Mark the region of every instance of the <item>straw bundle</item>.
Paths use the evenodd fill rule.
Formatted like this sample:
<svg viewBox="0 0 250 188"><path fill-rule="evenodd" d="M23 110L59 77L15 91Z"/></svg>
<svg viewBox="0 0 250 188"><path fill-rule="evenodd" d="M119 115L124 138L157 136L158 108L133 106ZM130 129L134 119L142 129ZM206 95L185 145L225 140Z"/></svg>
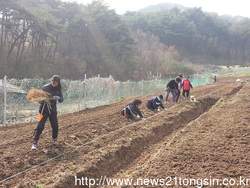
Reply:
<svg viewBox="0 0 250 188"><path fill-rule="evenodd" d="M51 100L50 94L49 93L42 90L40 90L32 88L27 94L26 98L32 103L40 102L42 101L48 104L49 104L49 100Z"/></svg>

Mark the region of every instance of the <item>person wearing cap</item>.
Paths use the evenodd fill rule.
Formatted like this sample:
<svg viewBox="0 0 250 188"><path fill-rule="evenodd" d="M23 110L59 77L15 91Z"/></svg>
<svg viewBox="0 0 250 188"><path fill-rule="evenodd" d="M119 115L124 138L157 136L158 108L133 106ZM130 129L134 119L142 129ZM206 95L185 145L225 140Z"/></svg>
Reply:
<svg viewBox="0 0 250 188"><path fill-rule="evenodd" d="M163 97L161 94L160 96L154 97L148 100L146 106L149 110L155 110L160 111L159 106L165 110L167 110L163 105Z"/></svg>
<svg viewBox="0 0 250 188"><path fill-rule="evenodd" d="M61 102L60 103L64 101L63 95L62 95L60 78L58 75L54 75L51 80L51 82L45 85L44 85L42 90L47 92L50 93L51 99L49 102L49 104L44 101L41 101L40 104L38 116L38 123L37 127L34 131L33 136L33 140L32 149L37 149L37 144L40 136L44 128L46 122L49 117L52 129L52 143L55 144L57 143L58 128L57 109L57 101Z"/></svg>
<svg viewBox="0 0 250 188"><path fill-rule="evenodd" d="M179 84L178 85L178 89L175 91L177 91L176 94L176 103L177 103L180 96L181 90L182 83L181 85L182 81L183 76L184 77L183 73L181 73L176 77L179 77L181 80Z"/></svg>
<svg viewBox="0 0 250 188"><path fill-rule="evenodd" d="M142 101L138 99L135 99L134 101L128 104L121 110L121 114L126 118L133 118L133 116L135 116L142 119L142 120L146 120L145 119L142 114L139 108L139 107L142 103Z"/></svg>
<svg viewBox="0 0 250 188"><path fill-rule="evenodd" d="M169 102L168 101L169 94L172 93L173 103L174 106L176 103L176 93L178 92L176 92L178 89L178 84L181 83L181 79L180 77L176 77L175 79L170 80L170 81L167 85L165 90L166 92L165 103Z"/></svg>

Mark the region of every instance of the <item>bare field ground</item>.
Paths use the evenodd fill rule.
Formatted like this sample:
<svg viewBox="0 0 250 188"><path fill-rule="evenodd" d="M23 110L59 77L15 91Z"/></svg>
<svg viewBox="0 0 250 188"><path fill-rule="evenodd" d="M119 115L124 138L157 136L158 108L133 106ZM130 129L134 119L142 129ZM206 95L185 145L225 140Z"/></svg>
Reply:
<svg viewBox="0 0 250 188"><path fill-rule="evenodd" d="M75 187L76 180L74 176L92 178L96 180L95 185L100 184L99 180L103 177L108 178L129 178L133 179L162 178L175 187L192 187L174 184L174 177L189 178L216 178L220 180L227 178L235 178L236 182L240 177L250 178L250 151L249 147L250 139L250 116L250 83L239 84L234 82L236 78L222 78L216 83L194 88L190 93L196 97L197 102L184 102L181 97L180 103L174 106L167 104L168 111L154 112L148 111L145 106L146 100L156 95L135 97L144 101L141 109L147 119L143 122L135 118L132 122L125 119L119 114L122 107L135 98L128 98L121 102L82 111L75 113L59 116L59 145L51 145L51 129L48 122L38 144L38 150L31 151L32 133L36 126L36 122L21 124L0 128L0 152L1 156L0 169L0 187L33 187L43 184L43 188L60 187ZM162 187L154 185L109 186L102 182L101 187Z"/></svg>

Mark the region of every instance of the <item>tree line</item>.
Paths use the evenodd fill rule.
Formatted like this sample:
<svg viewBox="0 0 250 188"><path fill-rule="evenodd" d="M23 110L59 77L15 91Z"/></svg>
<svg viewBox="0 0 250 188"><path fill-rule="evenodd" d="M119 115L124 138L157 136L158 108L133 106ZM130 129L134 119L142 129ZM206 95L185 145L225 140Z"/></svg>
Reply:
<svg viewBox="0 0 250 188"><path fill-rule="evenodd" d="M23 78L27 77L36 78L47 78L54 74L58 74L68 79L83 79L85 74L92 76L98 75L105 76L113 75L116 79L123 80L130 79L134 80L147 79L156 74L165 77L173 76L180 72L192 73L198 71L192 63L202 64L211 63L231 63L238 62L243 64L249 61L249 42L250 28L249 19L245 18L236 19L231 17L225 18L205 13L200 9L189 9L182 11L176 8L168 10L147 13L129 12L123 15L119 15L102 1L94 1L88 5L82 5L75 3L63 2L59 0L12 0L6 1L0 0L0 76L8 75L10 77Z"/></svg>
<svg viewBox="0 0 250 188"><path fill-rule="evenodd" d="M133 29L140 29L145 32L149 32L159 37L160 41L164 44L171 46L175 46L182 55L182 58L187 58L194 63L209 64L223 64L227 65L234 64L245 64L250 62L250 19L248 18L237 16L238 17L225 16L219 16L215 13L209 13L203 12L201 8L191 8L183 9L174 8L166 10L166 9L150 12L151 11L143 12L128 12L124 15L124 19L128 22Z"/></svg>

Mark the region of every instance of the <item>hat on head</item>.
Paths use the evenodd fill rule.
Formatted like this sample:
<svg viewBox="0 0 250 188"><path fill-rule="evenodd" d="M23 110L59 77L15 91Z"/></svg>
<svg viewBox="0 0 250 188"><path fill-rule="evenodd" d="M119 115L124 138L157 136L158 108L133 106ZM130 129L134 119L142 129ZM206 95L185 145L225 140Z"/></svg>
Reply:
<svg viewBox="0 0 250 188"><path fill-rule="evenodd" d="M60 83L60 77L58 75L54 75L51 80L52 81L54 81Z"/></svg>
<svg viewBox="0 0 250 188"><path fill-rule="evenodd" d="M162 103L163 101L163 95L161 95L157 97Z"/></svg>
<svg viewBox="0 0 250 188"><path fill-rule="evenodd" d="M175 80L176 83L180 83L181 82L181 78L180 77L176 77Z"/></svg>
<svg viewBox="0 0 250 188"><path fill-rule="evenodd" d="M183 78L184 74L182 73L181 72L178 76L181 78Z"/></svg>

